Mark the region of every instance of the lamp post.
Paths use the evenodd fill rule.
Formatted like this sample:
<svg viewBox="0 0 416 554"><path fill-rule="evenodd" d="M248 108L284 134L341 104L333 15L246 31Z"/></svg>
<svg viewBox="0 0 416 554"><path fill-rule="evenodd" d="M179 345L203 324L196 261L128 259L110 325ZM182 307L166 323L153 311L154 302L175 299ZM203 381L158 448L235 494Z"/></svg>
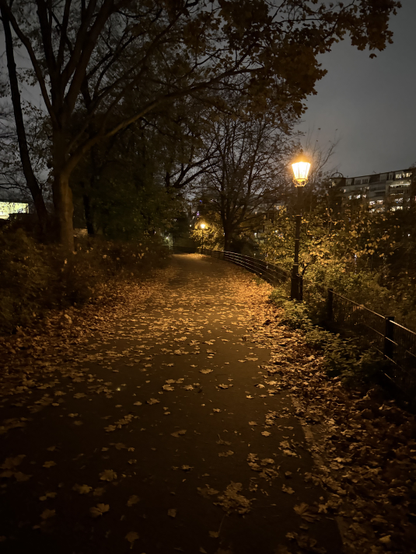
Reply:
<svg viewBox="0 0 416 554"><path fill-rule="evenodd" d="M202 241L201 248L202 252L200 253L203 253L204 247L204 230L206 226L206 224L205 223L201 223L200 226L200 228L202 232Z"/></svg>
<svg viewBox="0 0 416 554"><path fill-rule="evenodd" d="M292 165L293 175L294 173L293 181L297 190L297 205L298 215L296 215L295 248L293 270L292 268L291 287L291 300L302 300L302 294L300 289L299 266L299 245L300 239L301 213L301 192L308 180L308 175L311 165L304 156L300 156Z"/></svg>

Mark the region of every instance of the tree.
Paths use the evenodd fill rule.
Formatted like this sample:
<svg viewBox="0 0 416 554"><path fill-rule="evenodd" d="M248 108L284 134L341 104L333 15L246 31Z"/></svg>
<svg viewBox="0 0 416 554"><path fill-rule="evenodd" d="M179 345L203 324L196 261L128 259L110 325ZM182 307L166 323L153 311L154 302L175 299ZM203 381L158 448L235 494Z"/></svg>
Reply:
<svg viewBox="0 0 416 554"><path fill-rule="evenodd" d="M73 250L73 203L69 180L71 173L86 153L99 141L110 136L143 117L168 99L188 95L203 94L207 102L220 103L223 89L227 84L251 98L251 110L261 111L272 103L277 115L282 109L301 114L305 97L314 92L314 83L325 74L317 60L317 55L329 50L332 44L349 33L352 44L359 48L382 49L391 39L387 21L400 5L396 0L352 0L346 5L318 4L304 0L289 0L277 4L264 0L220 0L212 2L193 0L66 0L54 3L48 0L0 0L0 5L16 36L28 53L34 79L40 88L52 130L51 162L53 169L53 199L60 232L58 237L67 251ZM82 98L87 102L84 127L75 135L71 135L71 119ZM136 94L138 108L126 117L124 113L115 121L126 94Z"/></svg>
<svg viewBox="0 0 416 554"><path fill-rule="evenodd" d="M165 179L164 154L165 144L160 139L158 130L144 122L137 122L107 140L95 145L71 175L71 187L74 194L75 212L77 221L84 217L90 236L99 233L110 238L136 239L147 233L164 232L169 228L180 206L179 192L176 188L166 186Z"/></svg>
<svg viewBox="0 0 416 554"><path fill-rule="evenodd" d="M17 74L14 52L13 42L8 11L0 4L0 11L4 31L9 82L10 86L12 103L19 149L21 164L27 187L31 194L38 218L41 234L45 237L48 221L48 214L40 185L39 184L32 166L27 139Z"/></svg>
<svg viewBox="0 0 416 554"><path fill-rule="evenodd" d="M211 133L215 148L208 167L200 181L199 193L203 200L202 214L208 216L215 214L219 218L223 231L225 250L229 250L240 232L250 228L252 224L258 224L258 211L262 216L276 204L289 155L294 145L287 135L279 130L270 117L253 115L242 112L240 116L230 117L226 115L218 116L218 120L213 123ZM286 121L286 133L291 125Z"/></svg>

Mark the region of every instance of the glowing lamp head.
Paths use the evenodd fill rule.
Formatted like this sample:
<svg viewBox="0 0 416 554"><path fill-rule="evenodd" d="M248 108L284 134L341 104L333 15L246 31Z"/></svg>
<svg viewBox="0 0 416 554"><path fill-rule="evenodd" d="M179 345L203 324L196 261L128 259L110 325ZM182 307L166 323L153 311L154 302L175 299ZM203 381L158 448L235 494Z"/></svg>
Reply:
<svg viewBox="0 0 416 554"><path fill-rule="evenodd" d="M305 186L308 180L308 176L311 164L304 156L300 157L292 164L292 168L294 176L293 180L296 186Z"/></svg>
<svg viewBox="0 0 416 554"><path fill-rule="evenodd" d="M206 224L205 223L201 223L200 226L201 229L204 230L206 226Z"/></svg>

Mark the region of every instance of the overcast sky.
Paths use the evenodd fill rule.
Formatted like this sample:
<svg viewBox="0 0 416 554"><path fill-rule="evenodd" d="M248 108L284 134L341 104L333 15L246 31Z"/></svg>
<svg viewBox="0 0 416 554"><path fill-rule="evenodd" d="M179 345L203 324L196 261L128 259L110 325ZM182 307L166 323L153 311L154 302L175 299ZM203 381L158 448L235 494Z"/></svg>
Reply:
<svg viewBox="0 0 416 554"><path fill-rule="evenodd" d="M321 148L325 149L330 141L337 135L340 140L328 169L335 168L345 176L357 176L407 168L416 163L416 0L401 0L403 7L391 21L390 27L394 34L394 44L390 45L374 59L370 59L368 52L358 51L346 41L336 45L331 52L321 57L323 67L328 70L327 75L316 85L317 95L312 96L307 103L308 109L299 128L313 137L313 142L318 140Z"/></svg>

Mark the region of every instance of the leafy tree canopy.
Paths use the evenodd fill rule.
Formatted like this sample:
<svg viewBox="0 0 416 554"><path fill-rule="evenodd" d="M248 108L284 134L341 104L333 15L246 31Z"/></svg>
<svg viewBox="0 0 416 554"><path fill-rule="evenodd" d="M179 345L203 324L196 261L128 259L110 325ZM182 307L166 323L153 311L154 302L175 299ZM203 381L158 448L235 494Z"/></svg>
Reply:
<svg viewBox="0 0 416 554"><path fill-rule="evenodd" d="M68 177L84 155L97 141L110 136L143 117L170 98L197 95L208 103L223 104L223 88L231 88L250 98L250 110L263 111L272 107L277 118L288 113L299 116L302 112L304 99L314 91L315 82L325 74L316 56L329 50L333 43L349 35L353 44L360 49L379 50L385 47L392 35L388 27L389 18L401 4L395 0L352 0L346 4L320 3L316 0L287 0L283 2L264 0L76 0L49 1L44 0L0 0L0 6L7 17L18 41L27 51L32 66L25 76L39 85L52 128L51 162L54 174L53 197L60 230L60 240L67 250L73 249L73 206ZM80 104L85 110L85 124L73 136L70 123L75 110ZM135 95L137 101L133 112L127 115L121 107L128 92Z"/></svg>

